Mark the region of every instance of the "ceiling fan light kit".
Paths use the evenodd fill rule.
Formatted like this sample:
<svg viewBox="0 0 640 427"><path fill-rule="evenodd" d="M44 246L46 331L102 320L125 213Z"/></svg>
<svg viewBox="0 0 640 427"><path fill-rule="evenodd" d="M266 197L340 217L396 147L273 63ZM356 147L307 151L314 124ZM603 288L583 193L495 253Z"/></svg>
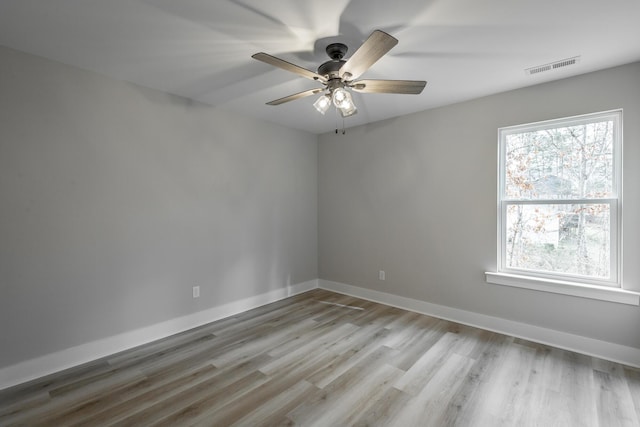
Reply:
<svg viewBox="0 0 640 427"><path fill-rule="evenodd" d="M331 43L325 49L327 54L331 59L320 65L317 73L262 52L254 54L252 58L321 83L324 87L305 91L266 103L270 105L277 105L319 93L323 93L313 104L317 111L324 115L332 103L340 113L343 118L352 116L358 112L349 90L366 93L420 94L426 85L426 81L393 80L355 80L398 43L398 40L383 31L375 30L348 60L343 59L348 51L347 45L340 43Z"/></svg>

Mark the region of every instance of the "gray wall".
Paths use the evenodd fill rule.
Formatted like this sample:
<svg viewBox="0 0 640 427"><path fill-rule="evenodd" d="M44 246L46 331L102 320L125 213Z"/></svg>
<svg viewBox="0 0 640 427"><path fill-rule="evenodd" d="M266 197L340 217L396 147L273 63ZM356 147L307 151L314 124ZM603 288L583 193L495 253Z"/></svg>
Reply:
<svg viewBox="0 0 640 427"><path fill-rule="evenodd" d="M0 367L319 277L640 348L640 308L486 284L483 272L495 269L497 127L624 107L624 280L626 288L640 290L640 167L640 67L640 63L502 94L348 130L346 136L331 134L316 136L241 117L220 110L0 47ZM201 285L201 299L191 299L191 286ZM387 281L377 281L377 270L385 269Z"/></svg>
<svg viewBox="0 0 640 427"><path fill-rule="evenodd" d="M216 109L0 47L0 367L91 341L317 278L317 136L229 114ZM201 286L201 299L191 299L192 287Z"/></svg>
<svg viewBox="0 0 640 427"><path fill-rule="evenodd" d="M320 278L466 310L634 347L640 348L640 307L486 284L483 272L496 270L497 131L499 127L618 108L624 108L624 287L640 291L640 132L640 62L612 69L513 91L348 130L346 135L325 134L319 138L319 270ZM386 281L377 280L380 268L386 271ZM428 85L422 96L429 96Z"/></svg>

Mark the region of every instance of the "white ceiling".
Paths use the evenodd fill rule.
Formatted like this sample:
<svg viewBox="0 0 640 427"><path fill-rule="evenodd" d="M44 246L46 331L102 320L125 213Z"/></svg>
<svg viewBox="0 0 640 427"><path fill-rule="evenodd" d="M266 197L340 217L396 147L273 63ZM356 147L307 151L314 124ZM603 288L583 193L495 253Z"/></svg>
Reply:
<svg viewBox="0 0 640 427"><path fill-rule="evenodd" d="M252 53L263 51L315 71L318 65L328 59L323 49L329 41L344 41L352 54L374 29L384 30L399 39L399 44L364 74L361 78L424 80L429 81L422 95L354 94L359 113L344 122L349 127L547 81L554 80L640 60L640 0L300 0L0 0L0 44L127 81L179 95L250 116L315 133L332 131L338 123L334 114L320 115L312 107L315 96L276 106L264 105L268 101L318 86L315 82L251 59ZM524 69L580 55L579 64L528 77Z"/></svg>

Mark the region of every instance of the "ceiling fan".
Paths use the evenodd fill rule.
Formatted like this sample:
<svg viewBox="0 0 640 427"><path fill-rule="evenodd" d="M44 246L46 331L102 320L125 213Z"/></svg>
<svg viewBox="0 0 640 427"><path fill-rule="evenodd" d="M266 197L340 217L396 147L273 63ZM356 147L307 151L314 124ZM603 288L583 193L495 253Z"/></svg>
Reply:
<svg viewBox="0 0 640 427"><path fill-rule="evenodd" d="M322 93L321 97L314 103L314 107L322 114L326 112L332 103L343 117L349 117L356 113L357 109L348 90L364 93L420 94L426 85L426 81L401 80L354 80L359 77L398 43L396 38L380 30L375 30L348 60L343 59L348 49L344 43L331 43L325 48L326 52L331 59L321 64L315 72L262 52L254 54L252 58L321 83L322 87L311 89L268 102L267 105L278 105L309 96Z"/></svg>

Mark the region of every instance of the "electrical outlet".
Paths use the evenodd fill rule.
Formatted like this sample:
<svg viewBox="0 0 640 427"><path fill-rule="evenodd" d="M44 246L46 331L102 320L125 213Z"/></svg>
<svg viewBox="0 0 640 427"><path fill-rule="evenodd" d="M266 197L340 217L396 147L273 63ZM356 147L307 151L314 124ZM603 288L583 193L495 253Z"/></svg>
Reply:
<svg viewBox="0 0 640 427"><path fill-rule="evenodd" d="M379 280L384 281L386 280L385 273L385 271L384 270L380 270L379 273Z"/></svg>
<svg viewBox="0 0 640 427"><path fill-rule="evenodd" d="M200 296L200 287L198 286L194 286L192 290L193 298L199 298Z"/></svg>

